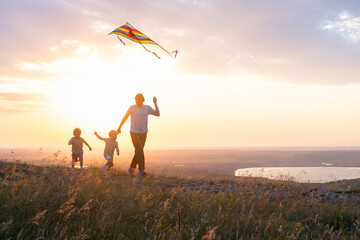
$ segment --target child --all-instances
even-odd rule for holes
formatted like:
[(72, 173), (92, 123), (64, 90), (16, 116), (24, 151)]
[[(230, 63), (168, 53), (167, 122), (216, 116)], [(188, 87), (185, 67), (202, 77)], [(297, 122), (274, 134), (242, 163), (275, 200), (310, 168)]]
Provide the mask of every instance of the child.
[(81, 129), (80, 128), (75, 128), (73, 131), (73, 135), (75, 136), (71, 138), (68, 144), (68, 145), (72, 145), (72, 167), (74, 170), (74, 166), (75, 162), (80, 161), (80, 168), (83, 169), (83, 143), (85, 143), (88, 147), (91, 152), (92, 150), (92, 149), (86, 141), (81, 137), (80, 138), (81, 133)]
[(104, 152), (104, 156), (107, 161), (105, 165), (102, 168), (102, 170), (108, 172), (113, 165), (113, 158), (115, 148), (119, 157), (119, 151), (118, 142), (116, 141), (117, 137), (117, 133), (115, 130), (111, 130), (109, 133), (109, 137), (111, 138), (102, 138), (101, 135), (100, 137), (96, 131), (94, 133), (99, 139), (105, 141), (106, 145), (105, 146)]

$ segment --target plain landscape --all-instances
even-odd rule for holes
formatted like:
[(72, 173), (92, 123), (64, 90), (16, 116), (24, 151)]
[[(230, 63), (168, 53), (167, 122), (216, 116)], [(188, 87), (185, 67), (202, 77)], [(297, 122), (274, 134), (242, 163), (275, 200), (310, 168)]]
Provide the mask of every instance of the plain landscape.
[(100, 1), (66, 0), (38, 1), (20, 0), (12, 1), (0, 0), (0, 152), (0, 240), (81, 240), (225, 240), (360, 239), (360, 110), (360, 9), (360, 0), (337, 1), (333, 0), (306, 1), (262, 0), (255, 1), (237, 0), (218, 1), (200, 0), (104, 0)]
[(322, 184), (298, 183), (288, 180), (272, 180), (250, 177), (234, 177), (234, 170), (241, 167), (268, 166), (323, 166), (324, 162), (340, 166), (358, 166), (357, 160), (360, 155), (359, 150), (311, 150), (255, 150), (149, 150), (147, 156), (147, 165), (149, 176), (144, 178), (128, 176), (126, 170), (131, 157), (131, 152), (120, 157), (108, 176), (99, 169), (103, 156), (88, 156), (89, 163), (86, 170), (69, 168), (68, 153), (57, 151), (8, 149), (1, 152), (0, 173), (1, 182), (0, 189), (1, 222), (0, 239), (358, 239), (360, 235), (359, 219), (360, 179), (339, 181)]
[[(291, 167), (323, 167), (327, 166), (338, 167), (360, 167), (360, 148), (352, 147), (345, 148), (339, 147), (331, 148), (256, 148), (222, 149), (187, 149), (153, 150), (146, 150), (146, 167), (149, 172), (157, 175), (161, 174), (169, 176), (178, 176), (185, 177), (192, 176), (211, 175), (215, 177), (224, 176), (233, 176), (235, 171), (240, 168)], [(53, 165), (70, 166), (70, 153), (69, 149), (41, 149), (0, 149), (0, 159), (14, 161), (19, 161), (39, 165)], [(105, 162), (101, 151), (94, 152), (85, 152), (84, 159), (84, 164), (88, 166), (100, 167)], [(129, 167), (133, 154), (133, 150), (123, 150), (119, 157), (115, 156), (115, 168), (125, 170)]]

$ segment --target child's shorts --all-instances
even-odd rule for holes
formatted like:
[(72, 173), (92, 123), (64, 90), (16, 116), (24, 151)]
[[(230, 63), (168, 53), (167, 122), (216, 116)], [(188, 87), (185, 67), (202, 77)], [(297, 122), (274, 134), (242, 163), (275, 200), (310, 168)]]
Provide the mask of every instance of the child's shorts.
[(107, 154), (104, 154), (105, 159), (108, 161), (107, 164), (108, 168), (115, 166), (113, 164), (113, 157)]
[(75, 162), (82, 161), (83, 159), (83, 153), (78, 153), (76, 154), (72, 154), (72, 160)]

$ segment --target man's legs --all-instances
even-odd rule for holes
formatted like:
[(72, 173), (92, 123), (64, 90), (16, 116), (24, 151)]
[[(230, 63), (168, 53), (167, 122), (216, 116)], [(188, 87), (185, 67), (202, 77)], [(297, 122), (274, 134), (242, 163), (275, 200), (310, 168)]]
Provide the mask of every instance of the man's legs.
[(144, 171), (145, 169), (145, 163), (144, 148), (147, 136), (147, 133), (142, 133), (140, 134), (140, 138), (142, 145), (142, 147), (140, 151), (139, 152), (139, 163), (138, 161), (139, 167), (139, 171)]
[(131, 138), (135, 149), (135, 153), (131, 163), (130, 167), (133, 171), (135, 169), (137, 164), (139, 165), (139, 171), (143, 171), (145, 168), (145, 161), (144, 152), (143, 150), (145, 145), (147, 134), (148, 133), (134, 133), (130, 132)]

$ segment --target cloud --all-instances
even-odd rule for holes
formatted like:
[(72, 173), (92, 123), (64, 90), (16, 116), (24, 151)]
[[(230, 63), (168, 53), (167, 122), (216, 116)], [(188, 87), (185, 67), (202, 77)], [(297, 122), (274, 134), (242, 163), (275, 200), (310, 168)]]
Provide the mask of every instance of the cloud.
[(5, 93), (30, 93), (34, 92), (34, 89), (44, 89), (49, 85), (48, 82), (44, 81), (40, 81), (36, 79), (34, 80), (27, 78), (0, 78), (1, 91), (0, 94)]
[(228, 76), (241, 78), (242, 74), (252, 74), (266, 80), (302, 84), (330, 84), (334, 85), (354, 83), (360, 83), (360, 49), (357, 44), (345, 42), (328, 32), (343, 32), (348, 39), (358, 39), (357, 23), (360, 12), (360, 3), (353, 1), (342, 2), (334, 0), (306, 1), (301, 0), (289, 1), (278, 0), (270, 1), (182, 1), (143, 0), (135, 1), (120, 1), (110, 0), (98, 2), (92, 1), (86, 3), (82, 0), (66, 1), (35, 1), (0, 1), (2, 12), (0, 18), (0, 27), (5, 34), (0, 39), (0, 76), (24, 76), (28, 74), (41, 74), (42, 79), (54, 72), (45, 64), (73, 56), (76, 50), (78, 54), (88, 55), (88, 51), (94, 50), (88, 46), (96, 46), (99, 55), (109, 53), (116, 43), (106, 35), (108, 30), (112, 30), (128, 21), (170, 51), (177, 49), (179, 53), (176, 63), (178, 70), (188, 73), (194, 73), (224, 77)]
[(0, 100), (14, 102), (29, 102), (27, 101), (36, 102), (41, 102), (46, 100), (46, 99), (45, 95), (38, 93), (27, 94), (19, 93), (0, 93)]
[[(345, 84), (359, 82), (360, 69), (356, 66), (360, 64), (359, 48), (355, 46), (331, 37), (316, 26), (323, 20), (323, 15), (335, 10), (327, 9), (325, 4), (321, 14), (317, 12), (320, 8), (306, 2), (300, 4), (295, 1), (291, 3), (276, 1), (269, 3), (262, 2), (261, 8), (259, 2), (246, 3), (239, 1), (230, 3), (213, 4), (213, 8), (218, 10), (200, 26), (200, 20), (194, 21), (197, 31), (192, 30), (185, 36), (187, 53), (179, 47), (182, 67), (185, 71), (189, 71), (222, 75), (245, 72), (256, 75), (266, 80), (279, 81), (300, 84)], [(199, 20), (203, 14), (199, 12)]]
[(63, 76), (74, 75), (78, 75), (82, 73), (82, 71), (87, 71), (88, 66), (89, 62), (93, 67), (99, 59), (98, 49), (95, 44), (88, 44), (73, 40), (71, 46), (64, 47), (64, 41), (60, 44), (56, 45), (57, 49), (52, 51), (61, 51), (65, 50), (68, 56), (60, 56), (52, 61), (36, 62), (23, 62), (18, 64), (17, 69), (21, 72), (28, 74), (34, 74), (38, 76), (42, 76), (51, 81), (51, 79), (58, 79)]
[(46, 104), (45, 104), (47, 99), (46, 95), (39, 93), (26, 93), (6, 92), (0, 92), (0, 112), (13, 113), (27, 112), (42, 111), (46, 109)]
[(5, 80), (0, 79), (0, 85), (4, 85), (9, 83)]
[(95, 33), (101, 33), (106, 34), (110, 33), (113, 29), (113, 26), (108, 23), (106, 23), (102, 21), (95, 21), (91, 26)]
[(164, 28), (163, 30), (168, 33), (172, 34), (178, 37), (183, 37), (185, 33), (184, 30), (180, 29), (170, 29)]
[(41, 104), (13, 104), (4, 106), (3, 104), (0, 104), (0, 112), (7, 113), (16, 113), (29, 112), (42, 111), (46, 109), (45, 105)]
[(339, 19), (338, 21), (334, 21), (330, 20), (324, 22), (322, 29), (324, 30), (333, 31), (338, 34), (344, 38), (349, 40), (355, 43), (360, 41), (360, 15), (359, 17), (355, 17), (346, 11), (343, 12), (339, 14)]

